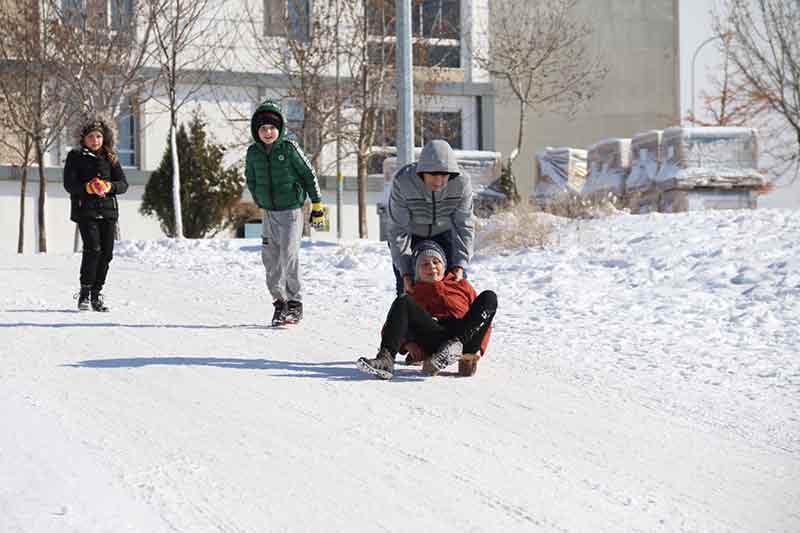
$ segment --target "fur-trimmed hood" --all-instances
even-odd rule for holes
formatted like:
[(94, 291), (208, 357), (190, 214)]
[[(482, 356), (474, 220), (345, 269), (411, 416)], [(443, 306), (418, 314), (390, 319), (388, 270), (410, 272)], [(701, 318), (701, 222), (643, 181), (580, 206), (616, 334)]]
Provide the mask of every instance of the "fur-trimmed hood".
[(116, 129), (114, 121), (103, 115), (90, 115), (85, 118), (76, 129), (74, 133), (75, 137), (75, 146), (83, 146), (83, 140), (86, 134), (97, 128), (98, 124), (103, 136), (103, 147), (110, 153), (115, 153), (116, 135)]

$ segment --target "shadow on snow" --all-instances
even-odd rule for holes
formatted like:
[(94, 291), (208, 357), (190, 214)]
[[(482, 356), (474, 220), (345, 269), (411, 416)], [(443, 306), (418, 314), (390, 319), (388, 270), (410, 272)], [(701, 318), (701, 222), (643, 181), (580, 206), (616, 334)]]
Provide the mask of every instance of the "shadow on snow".
[[(187, 357), (173, 356), (171, 357), (144, 357), (86, 360), (62, 366), (77, 368), (137, 368), (160, 365), (175, 366), (205, 366), (229, 369), (262, 370), (277, 370), (285, 373), (271, 374), (276, 377), (311, 378), (323, 378), (339, 380), (366, 381), (375, 381), (375, 377), (363, 373), (354, 367), (356, 361), (312, 362), (297, 362), (280, 360), (213, 357)], [(426, 378), (416, 370), (398, 369), (393, 379), (388, 382), (418, 381)]]

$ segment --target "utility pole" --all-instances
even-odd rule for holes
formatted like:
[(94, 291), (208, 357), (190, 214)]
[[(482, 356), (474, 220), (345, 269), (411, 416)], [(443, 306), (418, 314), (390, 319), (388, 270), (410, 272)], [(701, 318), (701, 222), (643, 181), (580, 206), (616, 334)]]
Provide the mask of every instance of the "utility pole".
[(397, 84), (397, 136), (396, 140), (398, 168), (413, 162), (414, 133), (413, 126), (414, 121), (413, 100), (413, 75), (412, 52), (411, 0), (398, 0), (396, 4), (397, 32), (396, 68)]
[[(337, 178), (336, 193), (337, 219), (337, 241), (341, 241), (343, 233), (343, 202), (342, 198), (343, 194), (343, 177), (341, 167), (342, 152), (341, 125), (341, 97), (340, 74), (339, 39), (339, 24), (337, 23), (335, 29), (335, 46), (336, 62), (335, 67), (336, 89), (336, 174)], [(340, 0), (336, 0), (335, 6), (337, 22), (340, 16), (340, 10), (339, 8)]]

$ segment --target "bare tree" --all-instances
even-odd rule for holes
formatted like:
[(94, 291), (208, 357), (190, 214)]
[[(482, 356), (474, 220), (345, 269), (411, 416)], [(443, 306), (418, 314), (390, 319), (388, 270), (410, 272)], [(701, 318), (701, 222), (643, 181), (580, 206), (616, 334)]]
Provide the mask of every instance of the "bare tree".
[(322, 149), (336, 139), (335, 124), (336, 110), (339, 103), (336, 98), (335, 81), (332, 75), (336, 60), (336, 44), (337, 28), (335, 23), (341, 14), (341, 8), (338, 2), (314, 2), (314, 13), (305, 13), (306, 2), (287, 0), (269, 2), (265, 9), (263, 0), (252, 0), (247, 3), (250, 36), (255, 44), (255, 52), (263, 63), (285, 76), (286, 86), (282, 89), (283, 95), (302, 104), (303, 110), (300, 131), (295, 132), (300, 138), (303, 148), (316, 168), (320, 169)]
[(153, 58), (159, 70), (151, 92), (155, 101), (162, 104), (170, 116), (170, 138), (173, 167), (173, 196), (176, 236), (181, 239), (184, 235), (180, 194), (180, 171), (176, 141), (179, 110), (210, 84), (215, 71), (221, 70), (234, 34), (230, 32), (224, 15), (228, 4), (225, 0), (145, 0), (147, 17), (153, 24)]
[[(52, 23), (51, 30), (59, 42), (54, 72), (63, 84), (65, 96), (73, 106), (74, 119), (101, 114), (113, 120), (123, 119), (122, 113), (133, 113), (133, 105), (125, 105), (127, 99), (135, 96), (142, 102), (142, 90), (147, 79), (144, 74), (152, 22), (146, 15), (143, 3), (126, 0), (92, 0), (78, 8), (76, 4), (66, 3), (61, 0), (48, 0), (47, 7)], [(74, 251), (78, 252), (80, 248), (79, 230), (76, 223), (74, 235)]]
[[(295, 0), (269, 0), (266, 14), (261, 11), (262, 2), (252, 3), (249, 9), (252, 33), (260, 57), (267, 57), (267, 63), (287, 78), (285, 96), (297, 100), (304, 108), (302, 135), (306, 149), (319, 169), (322, 150), (338, 137), (343, 142), (342, 157), (356, 158), (359, 237), (368, 237), (366, 204), (367, 180), (370, 159), (374, 154), (374, 148), (386, 142), (381, 134), (394, 128), (395, 121), (391, 118), (395, 90), (395, 0), (331, 0), (313, 3), (313, 13), (304, 13), (307, 2)], [(454, 22), (442, 16), (425, 18), (425, 24), (418, 24), (418, 34), (414, 48), (415, 64), (428, 66), (424, 76), (415, 77), (415, 91), (422, 102), (431, 94), (440, 78), (436, 70), (442, 58), (435, 58), (430, 44), (423, 38), (425, 29), (434, 34)], [(336, 91), (335, 68), (338, 61), (341, 73), (340, 91)], [(422, 19), (423, 3), (416, 3), (415, 8)], [(336, 122), (337, 110), (342, 113), (338, 129)]]
[(711, 89), (702, 91), (703, 109), (704, 113), (700, 116), (694, 116), (690, 111), (686, 118), (690, 123), (705, 127), (716, 126), (746, 126), (751, 127), (756, 119), (767, 111), (767, 104), (751, 87), (736, 69), (730, 59), (730, 40), (729, 35), (723, 38), (720, 53), (723, 60), (722, 64), (712, 69), (712, 73), (709, 80)]
[(528, 111), (540, 112), (554, 112), (572, 115), (586, 102), (594, 97), (608, 71), (590, 54), (588, 43), (592, 30), (589, 24), (578, 20), (573, 12), (578, 0), (493, 0), (490, 5), (489, 26), (483, 30), (488, 34), (489, 46), (485, 49), (476, 47), (472, 52), (473, 61), (492, 75), (494, 79), (501, 81), (499, 97), (515, 101), (519, 106), (518, 132), (516, 148), (518, 154), (522, 149), (525, 125)]
[[(13, 123), (7, 123), (4, 117), (0, 117), (0, 145), (8, 152), (13, 153), (15, 158), (14, 166), (20, 169), (19, 219), (18, 226), (18, 234), (17, 253), (24, 253), (26, 201), (29, 165), (32, 161), (33, 149), (31, 136), (25, 133), (19, 134), (12, 131)], [(4, 96), (0, 98), (4, 102), (0, 105), (0, 109), (7, 109)]]
[(48, 0), (48, 8), (54, 20), (53, 31), (57, 36), (59, 43), (56, 70), (58, 76), (64, 83), (66, 94), (81, 107), (81, 115), (94, 115), (100, 113), (115, 119), (119, 118), (124, 99), (132, 94), (140, 97), (148, 78), (145, 74), (145, 65), (148, 58), (152, 24), (144, 3), (127, 0), (91, 0), (80, 10), (60, 0)]
[[(37, 204), (37, 251), (44, 253), (47, 249), (46, 214), (47, 184), (44, 157), (46, 152), (58, 138), (65, 122), (68, 108), (53, 70), (57, 62), (59, 43), (52, 29), (53, 21), (45, 17), (46, 11), (44, 3), (37, 0), (0, 1), (0, 27), (5, 28), (0, 34), (0, 63), (3, 67), (0, 77), (0, 98), (3, 108), (2, 118), (4, 131), (14, 131), (23, 145), (18, 153), (25, 154), (29, 153), (24, 143), (31, 143), (35, 161), (39, 169), (39, 188)], [(26, 154), (20, 161), (24, 169), (29, 162)], [(27, 178), (23, 183), (23, 187), (27, 185)]]
[(790, 128), (794, 141), (790, 154), (784, 157), (784, 162), (793, 164), (800, 169), (800, 2), (781, 0), (725, 0), (721, 11), (714, 13), (714, 29), (720, 36), (730, 35), (729, 57), (756, 100), (765, 103), (775, 115), (781, 117), (783, 129)]

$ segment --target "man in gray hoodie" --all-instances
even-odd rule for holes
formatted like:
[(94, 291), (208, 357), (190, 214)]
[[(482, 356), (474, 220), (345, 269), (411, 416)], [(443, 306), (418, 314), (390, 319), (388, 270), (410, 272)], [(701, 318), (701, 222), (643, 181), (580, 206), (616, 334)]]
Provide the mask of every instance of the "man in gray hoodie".
[(388, 212), (390, 220), (389, 241), (396, 281), (397, 295), (413, 292), (414, 272), (412, 261), (412, 248), (418, 241), (433, 240), (443, 248), (447, 256), (447, 264), (457, 279), (461, 279), (473, 253), (474, 227), (472, 190), (469, 176), (460, 169), (453, 150), (445, 140), (432, 140), (425, 145), (417, 162), (406, 165), (397, 171), (394, 177), (388, 204)]

